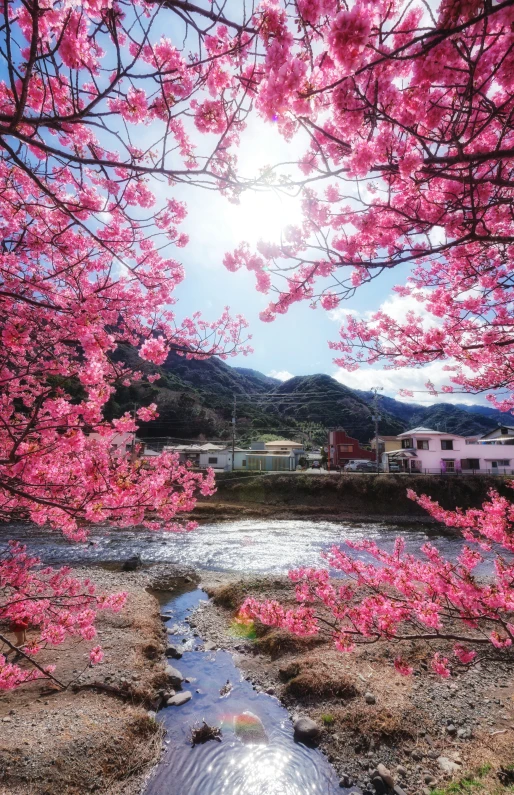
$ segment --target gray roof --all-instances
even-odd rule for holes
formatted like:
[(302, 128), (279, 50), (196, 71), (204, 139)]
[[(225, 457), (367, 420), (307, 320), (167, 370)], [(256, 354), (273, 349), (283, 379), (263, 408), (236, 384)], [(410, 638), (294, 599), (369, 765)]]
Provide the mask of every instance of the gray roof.
[(438, 431), (428, 428), (421, 426), (416, 427), (400, 434), (398, 434), (398, 438), (408, 437), (414, 434), (425, 434), (446, 435), (454, 436), (458, 435), (445, 432)]

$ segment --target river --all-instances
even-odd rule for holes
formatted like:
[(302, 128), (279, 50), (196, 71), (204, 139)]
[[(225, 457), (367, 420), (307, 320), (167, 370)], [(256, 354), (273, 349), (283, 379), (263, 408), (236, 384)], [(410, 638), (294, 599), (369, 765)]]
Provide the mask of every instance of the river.
[(24, 524), (1, 525), (0, 544), (9, 538), (15, 538), (28, 544), (30, 550), (50, 564), (67, 563), (73, 564), (118, 563), (138, 554), (144, 563), (170, 563), (202, 569), (251, 574), (283, 573), (298, 566), (319, 566), (320, 553), (347, 540), (370, 539), (391, 550), (395, 537), (400, 534), (405, 542), (407, 551), (415, 554), (426, 541), (433, 543), (447, 558), (454, 559), (461, 547), (462, 542), (455, 534), (443, 533), (437, 526), (396, 527), (378, 522), (373, 523), (318, 521), (296, 519), (278, 520), (246, 520), (205, 523), (189, 533), (150, 532), (144, 529), (129, 529), (121, 531), (98, 528), (92, 531), (87, 542), (82, 544), (70, 543), (58, 533)]
[[(340, 788), (336, 772), (320, 752), (295, 741), (290, 715), (273, 695), (258, 693), (237, 668), (231, 655), (221, 650), (207, 651), (188, 623), (188, 615), (208, 597), (201, 589), (191, 586), (191, 591), (165, 597), (162, 606), (170, 616), (165, 625), (175, 633), (169, 639), (183, 648), (184, 654), (175, 664), (190, 681), (182, 687), (191, 691), (191, 701), (179, 707), (169, 706), (160, 711), (158, 717), (166, 727), (166, 751), (147, 784), (145, 795), (335, 795), (339, 793), (357, 793), (361, 790)], [(455, 558), (463, 543), (453, 534), (443, 534), (436, 526), (394, 527), (380, 523), (286, 520), (265, 519), (206, 523), (190, 533), (151, 532), (141, 529), (115, 531), (104, 528), (95, 529), (86, 544), (69, 543), (57, 533), (27, 525), (3, 525), (0, 546), (9, 538), (21, 540), (46, 563), (93, 564), (116, 565), (137, 554), (145, 564), (168, 562), (199, 569), (260, 575), (285, 572), (294, 567), (320, 565), (320, 553), (346, 540), (371, 539), (391, 550), (397, 535), (402, 535), (409, 553), (416, 553), (428, 540), (450, 559)], [(191, 728), (203, 719), (222, 729), (222, 739), (191, 748)], [(265, 740), (249, 744), (243, 742), (235, 727), (260, 720)], [(233, 687), (228, 696), (219, 693), (228, 679)]]

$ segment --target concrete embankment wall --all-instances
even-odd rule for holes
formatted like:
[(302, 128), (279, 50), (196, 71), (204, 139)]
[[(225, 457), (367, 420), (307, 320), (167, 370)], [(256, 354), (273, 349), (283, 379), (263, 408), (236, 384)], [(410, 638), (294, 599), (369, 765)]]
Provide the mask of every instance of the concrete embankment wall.
[(504, 496), (514, 498), (514, 490), (507, 485), (510, 480), (499, 477), (454, 475), (449, 476), (344, 474), (340, 475), (287, 473), (258, 475), (234, 472), (217, 474), (217, 492), (213, 497), (202, 500), (202, 509), (206, 509), (209, 504), (237, 505), (258, 509), (259, 506), (297, 512), (304, 508), (324, 514), (335, 513), (369, 516), (410, 516), (427, 517), (426, 513), (414, 502), (408, 498), (406, 492), (409, 487), (419, 494), (427, 494), (447, 509), (478, 507), (486, 500), (489, 491), (492, 487)]

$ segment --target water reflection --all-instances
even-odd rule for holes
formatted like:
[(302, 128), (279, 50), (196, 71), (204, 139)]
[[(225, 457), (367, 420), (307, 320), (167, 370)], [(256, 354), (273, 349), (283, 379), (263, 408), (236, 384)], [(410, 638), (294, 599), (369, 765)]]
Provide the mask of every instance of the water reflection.
[(442, 535), (440, 529), (433, 527), (393, 527), (378, 523), (318, 521), (291, 519), (287, 520), (251, 520), (209, 523), (201, 526), (191, 533), (177, 534), (154, 532), (135, 528), (117, 532), (107, 529), (96, 529), (86, 544), (69, 544), (58, 534), (25, 525), (0, 527), (1, 539), (16, 538), (29, 541), (31, 550), (50, 563), (67, 562), (119, 562), (139, 553), (144, 562), (168, 562), (221, 571), (241, 571), (249, 573), (282, 573), (298, 566), (316, 566), (320, 564), (320, 553), (334, 545), (341, 545), (346, 540), (371, 539), (391, 550), (395, 537), (400, 534), (405, 541), (408, 552), (417, 554), (423, 543), (430, 541), (450, 559), (456, 556), (461, 546), (458, 536)]

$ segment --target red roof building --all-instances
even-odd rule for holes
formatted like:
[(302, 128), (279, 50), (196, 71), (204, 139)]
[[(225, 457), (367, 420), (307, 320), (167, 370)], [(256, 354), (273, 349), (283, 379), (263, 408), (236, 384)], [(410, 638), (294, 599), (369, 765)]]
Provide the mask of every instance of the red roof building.
[(353, 460), (366, 460), (375, 461), (375, 452), (362, 448), (358, 440), (348, 436), (344, 430), (333, 430), (329, 432), (329, 449), (328, 458), (330, 465), (335, 467), (342, 466)]

